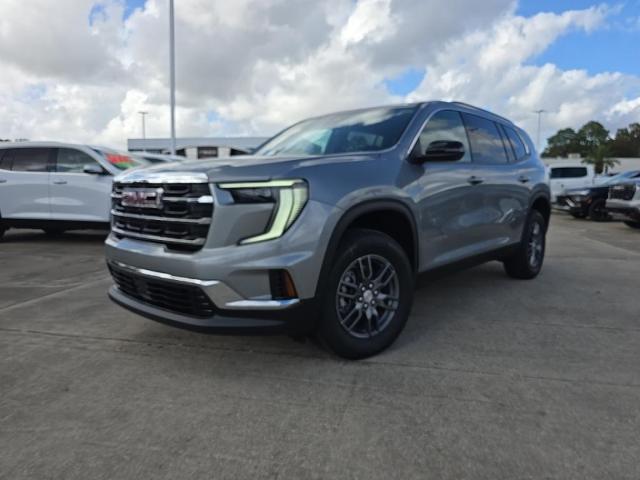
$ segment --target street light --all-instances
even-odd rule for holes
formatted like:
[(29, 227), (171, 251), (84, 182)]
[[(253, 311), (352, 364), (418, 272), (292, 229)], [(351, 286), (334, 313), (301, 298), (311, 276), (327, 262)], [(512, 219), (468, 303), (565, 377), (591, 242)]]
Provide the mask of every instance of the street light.
[(539, 151), (540, 147), (540, 143), (541, 123), (541, 117), (543, 113), (546, 113), (546, 110), (542, 109), (540, 109), (535, 111), (532, 113), (536, 113), (538, 117), (537, 126), (537, 134), (536, 139), (537, 137), (536, 146), (536, 147)]
[(141, 116), (142, 138), (143, 140), (146, 139), (146, 130), (145, 119), (146, 115), (150, 112), (146, 111), (140, 111), (138, 112)]
[(169, 0), (170, 39), (170, 112), (171, 134), (171, 154), (176, 155), (176, 142), (175, 119), (175, 43), (174, 20), (174, 0)]

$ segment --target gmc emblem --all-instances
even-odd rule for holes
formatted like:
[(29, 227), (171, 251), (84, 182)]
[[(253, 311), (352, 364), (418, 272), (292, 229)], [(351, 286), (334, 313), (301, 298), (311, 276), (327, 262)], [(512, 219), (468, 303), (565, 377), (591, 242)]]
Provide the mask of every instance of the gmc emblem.
[(151, 208), (158, 209), (162, 208), (162, 200), (163, 188), (125, 188), (122, 193), (121, 202), (122, 206), (142, 208)]

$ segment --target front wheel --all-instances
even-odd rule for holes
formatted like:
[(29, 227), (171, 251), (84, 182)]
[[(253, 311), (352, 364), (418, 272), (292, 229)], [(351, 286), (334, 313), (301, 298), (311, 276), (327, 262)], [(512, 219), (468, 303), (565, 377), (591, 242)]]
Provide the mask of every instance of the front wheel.
[(624, 221), (625, 225), (635, 229), (640, 229), (640, 222), (638, 221)]
[(413, 298), (414, 278), (410, 262), (401, 246), (389, 236), (375, 230), (355, 229), (348, 232), (340, 245), (338, 257), (331, 268), (323, 301), (323, 314), (318, 333), (321, 340), (339, 356), (350, 359), (361, 359), (377, 354), (392, 344), (403, 329), (409, 315)]
[(546, 221), (542, 214), (536, 210), (532, 210), (525, 226), (522, 240), (516, 252), (510, 257), (503, 261), (504, 267), (506, 272), (510, 277), (520, 279), (531, 279), (537, 276), (541, 270), (544, 258), (546, 245)]

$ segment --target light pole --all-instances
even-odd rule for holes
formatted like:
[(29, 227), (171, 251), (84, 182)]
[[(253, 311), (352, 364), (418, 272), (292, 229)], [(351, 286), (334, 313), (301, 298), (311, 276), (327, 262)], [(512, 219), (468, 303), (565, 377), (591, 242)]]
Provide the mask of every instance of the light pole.
[(537, 134), (536, 139), (537, 137), (536, 146), (536, 147), (539, 151), (540, 147), (540, 143), (541, 125), (541, 118), (543, 113), (546, 113), (546, 110), (542, 109), (540, 109), (533, 112), (536, 113), (538, 117), (537, 122)]
[(142, 138), (143, 140), (146, 139), (146, 130), (145, 119), (146, 115), (150, 112), (144, 111), (140, 111), (138, 112), (141, 116)]
[(170, 112), (171, 134), (171, 154), (176, 155), (176, 140), (175, 117), (175, 43), (174, 20), (174, 0), (169, 0), (170, 39)]

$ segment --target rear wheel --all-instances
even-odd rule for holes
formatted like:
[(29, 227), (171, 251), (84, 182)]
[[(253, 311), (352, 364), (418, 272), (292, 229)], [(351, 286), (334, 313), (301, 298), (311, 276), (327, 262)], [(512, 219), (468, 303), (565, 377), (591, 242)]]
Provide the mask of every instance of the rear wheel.
[(640, 229), (640, 221), (624, 221), (625, 225), (635, 229)]
[(401, 246), (389, 236), (375, 230), (355, 229), (348, 232), (339, 249), (339, 254), (330, 271), (323, 301), (323, 314), (318, 333), (321, 340), (339, 356), (350, 359), (366, 358), (380, 352), (392, 344), (404, 327), (410, 311), (413, 298), (414, 279), (410, 262)]
[(606, 200), (601, 198), (593, 201), (589, 208), (589, 218), (594, 221), (599, 222), (605, 221), (609, 219), (609, 214), (606, 208)]
[(504, 267), (506, 272), (510, 277), (520, 279), (531, 279), (536, 277), (541, 270), (544, 258), (546, 243), (546, 222), (544, 217), (538, 210), (532, 210), (529, 215), (528, 221), (525, 227), (522, 240), (516, 252), (510, 257), (503, 261)]
[(0, 225), (0, 238), (1, 240), (4, 235), (4, 233), (9, 229), (4, 226)]

